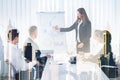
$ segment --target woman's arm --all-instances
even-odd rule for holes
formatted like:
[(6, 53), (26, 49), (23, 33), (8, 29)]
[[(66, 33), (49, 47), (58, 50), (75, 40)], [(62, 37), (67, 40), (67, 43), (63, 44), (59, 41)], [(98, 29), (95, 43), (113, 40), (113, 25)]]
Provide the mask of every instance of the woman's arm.
[(71, 31), (76, 28), (77, 24), (76, 21), (73, 25), (67, 28), (60, 28), (60, 32), (67, 32)]

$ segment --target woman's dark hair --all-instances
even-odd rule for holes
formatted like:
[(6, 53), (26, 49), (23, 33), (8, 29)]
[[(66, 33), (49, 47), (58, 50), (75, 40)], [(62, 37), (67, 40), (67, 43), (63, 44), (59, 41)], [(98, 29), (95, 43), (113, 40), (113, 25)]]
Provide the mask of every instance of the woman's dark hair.
[(8, 40), (13, 41), (15, 38), (16, 37), (20, 36), (19, 35), (18, 30), (16, 29), (12, 29), (8, 31)]
[(83, 24), (85, 25), (89, 20), (89, 19), (86, 12), (84, 8), (78, 8), (77, 11), (81, 14), (83, 15)]

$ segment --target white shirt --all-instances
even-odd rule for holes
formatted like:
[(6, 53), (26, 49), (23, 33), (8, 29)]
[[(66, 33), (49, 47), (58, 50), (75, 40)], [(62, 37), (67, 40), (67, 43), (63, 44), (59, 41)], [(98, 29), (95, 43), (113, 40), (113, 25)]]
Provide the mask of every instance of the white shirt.
[(20, 52), (18, 48), (16, 47), (18, 46), (10, 43), (8, 45), (7, 55), (8, 57), (8, 61), (13, 65), (17, 72), (18, 71), (24, 71), (28, 69), (30, 69), (37, 63), (34, 61), (29, 63), (25, 63), (27, 62), (25, 61), (23, 56), (20, 55), (22, 54), (18, 52)]
[(79, 33), (80, 23), (81, 25), (82, 21), (78, 21), (77, 32), (77, 41), (80, 42), (82, 42), (80, 40)]
[(90, 51), (92, 52), (89, 52), (93, 55), (97, 55), (99, 52), (99, 50), (100, 52), (102, 48), (103, 50), (104, 44), (99, 42), (92, 38), (91, 39), (91, 47), (90, 45), (91, 50)]

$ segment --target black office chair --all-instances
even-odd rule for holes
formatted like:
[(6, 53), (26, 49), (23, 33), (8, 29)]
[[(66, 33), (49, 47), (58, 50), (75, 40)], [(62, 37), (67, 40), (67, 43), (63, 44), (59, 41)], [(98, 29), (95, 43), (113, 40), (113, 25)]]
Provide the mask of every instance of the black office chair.
[(118, 68), (116, 63), (114, 62), (116, 61), (109, 56), (112, 55), (112, 51), (111, 53), (107, 53), (109, 54), (105, 57), (103, 56), (102, 55), (100, 59), (101, 61), (101, 68), (106, 75), (110, 78), (114, 78), (118, 77), (118, 69), (120, 68)]
[(111, 41), (112, 37), (110, 32), (106, 30), (103, 31), (104, 39), (104, 54), (100, 56), (101, 66), (101, 68), (106, 75), (110, 78), (114, 78), (118, 77), (118, 68), (115, 61), (113, 57), (113, 55), (111, 47)]
[(35, 67), (37, 72), (36, 73), (36, 78), (40, 78), (41, 79), (43, 71), (45, 67), (47, 61), (47, 57), (46, 56), (40, 57), (41, 53), (41, 51), (40, 50), (36, 50), (36, 53), (35, 51), (37, 61), (39, 61), (40, 65), (41, 66), (37, 66), (37, 64)]

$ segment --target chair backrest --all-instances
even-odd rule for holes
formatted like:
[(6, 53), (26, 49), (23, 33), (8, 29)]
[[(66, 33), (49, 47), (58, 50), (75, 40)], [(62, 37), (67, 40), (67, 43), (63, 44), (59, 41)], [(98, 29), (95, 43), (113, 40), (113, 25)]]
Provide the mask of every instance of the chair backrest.
[(24, 47), (24, 56), (27, 60), (32, 61), (32, 48), (31, 43), (27, 43), (27, 46)]
[(16, 71), (13, 65), (11, 64), (7, 61), (1, 61), (0, 64), (0, 69), (1, 67), (0, 71), (1, 69), (0, 74), (2, 79), (9, 79), (9, 78), (13, 80), (14, 80), (14, 74)]

